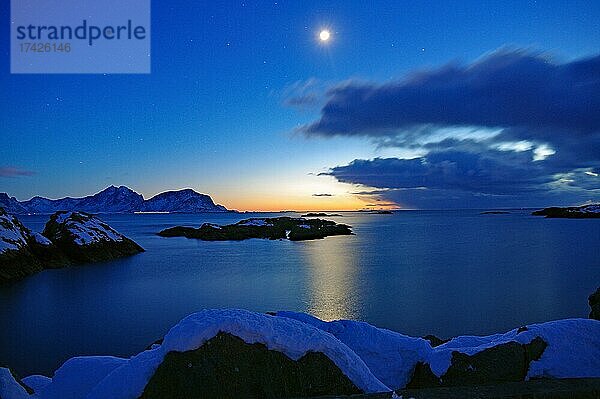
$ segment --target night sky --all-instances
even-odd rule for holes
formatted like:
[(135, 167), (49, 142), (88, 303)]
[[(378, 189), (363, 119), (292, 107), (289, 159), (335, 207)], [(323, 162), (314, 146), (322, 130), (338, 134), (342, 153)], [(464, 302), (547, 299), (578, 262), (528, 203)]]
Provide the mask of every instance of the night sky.
[[(382, 206), (410, 208), (469, 208), (568, 205), (600, 200), (600, 3), (596, 1), (465, 1), (461, 2), (341, 1), (212, 2), (175, 0), (152, 3), (152, 73), (148, 75), (11, 75), (9, 71), (9, 1), (2, 1), (0, 92), (0, 191), (24, 200), (38, 194), (52, 198), (93, 194), (111, 184), (128, 186), (147, 197), (166, 190), (189, 187), (212, 196), (216, 202), (238, 210), (323, 209), (355, 209)], [(332, 34), (326, 43), (318, 38), (323, 29)]]

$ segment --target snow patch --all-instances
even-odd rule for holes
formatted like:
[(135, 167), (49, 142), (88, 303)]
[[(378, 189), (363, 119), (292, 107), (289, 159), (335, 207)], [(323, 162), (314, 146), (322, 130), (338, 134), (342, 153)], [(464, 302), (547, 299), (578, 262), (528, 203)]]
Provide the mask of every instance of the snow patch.
[(272, 223), (264, 219), (257, 218), (253, 218), (237, 223), (237, 225), (242, 226), (256, 226), (260, 227), (265, 226), (272, 226)]
[(600, 321), (589, 319), (567, 319), (537, 324), (527, 325), (527, 330), (519, 333), (517, 328), (505, 333), (481, 337), (475, 336), (463, 336), (457, 337), (446, 343), (434, 348), (429, 362), (432, 370), (437, 376), (443, 375), (450, 365), (452, 351), (457, 351), (469, 355), (473, 355), (491, 347), (510, 342), (516, 342), (522, 344), (530, 344), (536, 337), (540, 337), (548, 344), (539, 360), (531, 362), (527, 378), (545, 377), (550, 378), (571, 378), (600, 377)]
[(588, 213), (600, 213), (600, 204), (589, 204), (591, 205), (586, 205), (579, 208), (580, 213), (581, 212)]
[(34, 241), (39, 244), (44, 246), (48, 246), (52, 245), (52, 242), (47, 238), (41, 234), (39, 233), (34, 233), (32, 237), (33, 237)]
[(27, 240), (29, 236), (29, 231), (13, 216), (2, 211), (0, 214), (0, 253), (10, 250), (19, 250), (27, 246)]
[(326, 322), (304, 313), (288, 312), (277, 312), (277, 316), (295, 319), (314, 326), (333, 335), (356, 353), (367, 365), (375, 376), (390, 388), (395, 389), (404, 387), (410, 380), (414, 368), (417, 362), (426, 362), (432, 349), (428, 341), (420, 338), (416, 338), (373, 326), (364, 322), (345, 320)]
[(203, 223), (203, 225), (201, 227), (205, 226), (220, 230), (222, 229), (222, 226), (218, 225), (219, 224), (209, 223)]
[(87, 357), (75, 357), (68, 360), (56, 371), (50, 383), (43, 387), (37, 395), (41, 399), (76, 399), (85, 398), (89, 391), (111, 372), (121, 366), (128, 362), (126, 359), (108, 356), (91, 356)]
[(456, 351), (469, 355), (474, 355), (488, 348), (510, 342), (530, 344), (536, 337), (540, 337), (548, 344), (539, 360), (531, 362), (527, 377), (566, 378), (600, 377), (600, 321), (589, 319), (568, 319), (528, 325), (526, 330), (519, 333), (517, 328), (505, 333), (486, 336), (459, 336), (442, 345), (432, 348), (426, 340), (407, 336), (391, 331), (378, 328), (362, 322), (344, 320), (325, 322), (307, 314), (291, 312), (278, 312), (277, 316), (292, 318), (307, 323), (332, 334), (360, 356), (378, 379), (393, 389), (404, 387), (411, 377), (412, 370), (418, 361), (429, 364), (433, 373), (439, 377), (446, 373), (451, 364), (452, 352)]
[(77, 245), (87, 245), (100, 242), (111, 241), (122, 241), (126, 238), (121, 234), (95, 216), (78, 212), (57, 212), (55, 222), (61, 224), (76, 238), (74, 240)]
[(43, 388), (52, 382), (52, 379), (46, 376), (42, 375), (32, 375), (22, 379), (22, 382), (33, 390), (35, 394), (39, 394)]
[(11, 373), (9, 369), (5, 368), (0, 368), (0, 399), (25, 399), (30, 397), (25, 388), (18, 383), (14, 378)]

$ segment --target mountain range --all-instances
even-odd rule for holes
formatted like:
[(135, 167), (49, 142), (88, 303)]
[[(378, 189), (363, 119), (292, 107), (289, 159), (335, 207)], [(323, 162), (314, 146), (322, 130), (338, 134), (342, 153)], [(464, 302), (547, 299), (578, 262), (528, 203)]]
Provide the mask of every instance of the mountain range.
[(141, 195), (125, 186), (116, 187), (110, 186), (98, 193), (81, 198), (74, 198), (68, 197), (56, 200), (37, 196), (25, 201), (18, 201), (15, 197), (11, 197), (6, 193), (0, 193), (0, 207), (4, 208), (8, 213), (17, 214), (50, 214), (60, 210), (69, 211), (80, 211), (92, 213), (123, 213), (146, 212), (191, 213), (216, 212), (229, 212), (224, 206), (215, 204), (209, 195), (199, 193), (191, 189), (163, 192), (147, 200)]

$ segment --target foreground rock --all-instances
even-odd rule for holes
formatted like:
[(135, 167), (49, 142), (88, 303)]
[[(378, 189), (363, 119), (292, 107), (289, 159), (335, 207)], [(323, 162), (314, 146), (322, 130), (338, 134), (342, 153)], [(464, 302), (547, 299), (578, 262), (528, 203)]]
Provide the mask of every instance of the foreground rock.
[(164, 398), (272, 398), (383, 392), (390, 390), (379, 381), (356, 354), (333, 336), (309, 325), (292, 319), (233, 309), (200, 311), (183, 319), (167, 333), (161, 343), (128, 359), (103, 356), (76, 357), (68, 360), (57, 370), (49, 384), (43, 384), (36, 394), (39, 399), (61, 398), (116, 399)]
[(46, 225), (43, 234), (33, 233), (23, 225), (16, 217), (8, 214), (0, 207), (0, 283), (16, 280), (49, 268), (60, 268), (74, 264), (109, 260), (142, 252), (142, 248), (134, 242), (116, 231), (96, 217), (88, 214), (73, 212), (58, 212), (54, 214)]
[[(600, 378), (600, 321), (587, 319), (569, 319), (525, 326), (504, 333), (487, 336), (459, 336), (432, 348), (428, 340), (407, 336), (361, 322), (346, 320), (325, 322), (304, 313), (280, 312), (270, 315), (234, 309), (200, 311), (185, 318), (148, 349), (128, 359), (106, 356), (75, 357), (65, 362), (50, 379), (42, 376), (29, 376), (21, 380), (35, 391), (36, 399), (71, 398), (103, 399), (172, 398), (239, 398), (302, 397), (323, 395), (372, 394), (399, 389), (425, 389), (429, 392), (448, 392), (455, 387), (503, 386), (538, 379)], [(4, 385), (23, 394), (16, 379), (4, 371), (4, 381), (0, 381), (0, 398), (5, 398)], [(469, 393), (469, 389), (459, 389), (455, 392)]]
[(145, 399), (159, 399), (169, 397), (174, 391), (181, 398), (230, 398), (245, 397), (268, 398), (297, 397), (310, 397), (328, 395), (346, 395), (362, 393), (327, 356), (320, 352), (308, 352), (298, 359), (293, 360), (280, 351), (270, 350), (262, 343), (249, 344), (231, 334), (219, 333), (197, 349), (184, 352), (169, 352), (147, 384), (141, 397)]
[(243, 220), (234, 224), (221, 226), (205, 222), (200, 228), (195, 228), (178, 226), (166, 229), (157, 234), (164, 237), (174, 237), (181, 236), (209, 241), (242, 240), (253, 238), (272, 239), (287, 239), (294, 241), (317, 239), (335, 235), (351, 235), (352, 231), (349, 226), (322, 219), (311, 219), (284, 217), (276, 218), (255, 218)]
[(287, 312), (277, 312), (278, 317), (290, 317), (314, 326), (333, 335), (360, 356), (376, 377), (391, 389), (460, 386), (470, 386), (505, 383), (511, 381), (523, 381), (536, 378), (567, 378), (600, 377), (600, 321), (586, 319), (567, 319), (517, 328), (506, 333), (487, 336), (460, 336), (434, 347), (425, 339), (406, 336), (392, 331), (377, 328), (366, 323), (345, 320), (325, 322), (303, 313)]
[(531, 214), (538, 216), (544, 216), (548, 218), (600, 218), (600, 204), (591, 204), (577, 207), (554, 207), (546, 208), (542, 210), (535, 211)]
[(132, 255), (145, 251), (138, 244), (124, 236), (96, 217), (87, 213), (59, 211), (51, 216), (44, 229), (43, 235), (49, 239), (71, 260), (76, 263), (99, 262)]

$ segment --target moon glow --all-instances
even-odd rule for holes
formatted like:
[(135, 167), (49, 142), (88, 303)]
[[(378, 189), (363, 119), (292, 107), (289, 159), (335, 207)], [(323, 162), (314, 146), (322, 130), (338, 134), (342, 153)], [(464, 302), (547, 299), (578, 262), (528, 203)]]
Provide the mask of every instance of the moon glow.
[(319, 34), (319, 40), (322, 42), (326, 42), (330, 39), (331, 35), (329, 31), (330, 30), (323, 29), (325, 30), (321, 30)]

